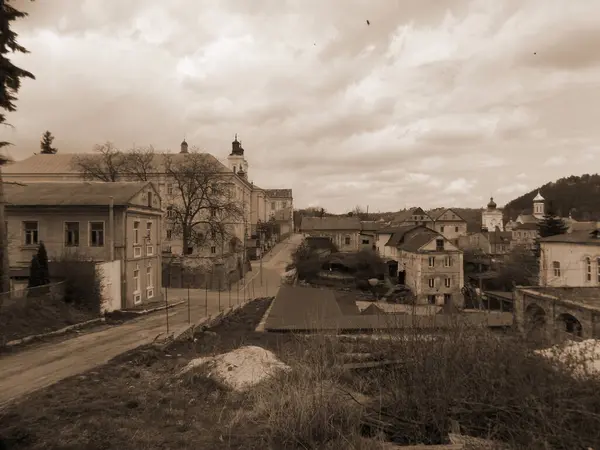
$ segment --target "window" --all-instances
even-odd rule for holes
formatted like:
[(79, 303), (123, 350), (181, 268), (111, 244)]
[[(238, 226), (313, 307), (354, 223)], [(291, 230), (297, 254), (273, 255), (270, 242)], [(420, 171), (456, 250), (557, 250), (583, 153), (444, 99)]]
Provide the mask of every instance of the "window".
[(369, 240), (367, 239), (363, 239), (362, 242), (362, 244), (367, 245), (369, 244)]
[(436, 304), (436, 296), (434, 295), (428, 295), (427, 298), (429, 304), (434, 305)]
[(444, 261), (444, 266), (447, 267), (451, 267), (452, 265), (452, 257), (450, 256), (445, 256)]
[(167, 193), (168, 195), (172, 195), (173, 193), (173, 186), (170, 182), (168, 185), (167, 183)]
[(215, 246), (211, 246), (211, 254), (216, 254), (216, 248)]
[(440, 228), (440, 232), (442, 232), (443, 234), (444, 230), (444, 226), (441, 226)]
[(429, 257), (428, 259), (428, 263), (429, 267), (434, 267), (435, 265), (435, 257)]
[(282, 208), (286, 208), (287, 207), (287, 203), (288, 202), (284, 201), (282, 203)]
[(146, 236), (151, 242), (152, 236), (152, 223), (153, 222), (149, 221), (147, 222), (146, 223)]
[(146, 255), (149, 256), (153, 256), (154, 254), (154, 249), (153, 245), (147, 245), (146, 248)]
[(134, 245), (138, 245), (139, 243), (139, 231), (140, 223), (139, 221), (135, 221), (133, 225), (133, 243)]
[(434, 288), (435, 286), (435, 279), (433, 278), (429, 278), (428, 283), (428, 284), (430, 288)]
[(216, 208), (212, 207), (210, 209), (210, 217), (216, 217)]
[(276, 202), (271, 202), (271, 209), (274, 210), (276, 209)]
[(553, 269), (554, 275), (555, 277), (559, 277), (561, 276), (560, 263), (561, 262), (555, 261), (553, 263)]
[(585, 258), (586, 268), (586, 279), (588, 282), (591, 281), (592, 277), (592, 271), (591, 258), (587, 257)]
[(38, 229), (38, 221), (27, 221), (23, 223), (24, 229), (24, 245), (37, 245), (39, 236)]
[(134, 277), (134, 293), (139, 293), (140, 291), (140, 275), (139, 264), (136, 264), (133, 277)]
[(168, 229), (167, 231), (166, 229), (166, 239), (168, 240), (172, 240), (172, 230)]
[(100, 247), (104, 246), (104, 222), (90, 222), (90, 246), (95, 247)]
[(75, 247), (79, 246), (79, 222), (66, 222), (65, 225), (65, 243), (64, 243), (66, 247)]
[(459, 232), (459, 228), (457, 225), (455, 228), (455, 232), (458, 233)]
[(444, 284), (446, 288), (450, 288), (451, 286), (451, 278), (445, 278), (445, 280)]
[(444, 249), (444, 240), (442, 239), (436, 239), (436, 251), (443, 251)]
[(146, 283), (147, 289), (149, 289), (153, 287), (153, 273), (151, 264), (149, 264), (146, 269)]
[(152, 202), (153, 198), (152, 196), (152, 192), (148, 192), (147, 199), (147, 205), (148, 207), (152, 207)]
[(444, 304), (446, 304), (447, 305), (452, 303), (452, 294), (444, 294)]
[(351, 244), (351, 240), (350, 236), (346, 236), (345, 239), (345, 245), (349, 245)]
[(168, 206), (166, 210), (166, 217), (170, 219), (176, 218), (175, 217), (175, 211), (174, 211), (172, 206)]

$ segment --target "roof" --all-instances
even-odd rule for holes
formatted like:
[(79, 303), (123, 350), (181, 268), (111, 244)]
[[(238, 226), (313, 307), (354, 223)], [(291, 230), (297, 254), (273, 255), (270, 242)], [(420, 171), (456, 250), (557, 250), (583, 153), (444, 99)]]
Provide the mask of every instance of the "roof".
[(578, 231), (592, 231), (597, 228), (600, 224), (599, 222), (591, 221), (587, 221), (585, 222), (574, 222), (570, 224), (570, 230), (571, 232)]
[(387, 242), (385, 246), (393, 247), (397, 247), (404, 237), (407, 232), (420, 226), (417, 225), (405, 225), (403, 226), (395, 227), (388, 230), (392, 230), (391, 235)]
[(538, 230), (538, 221), (534, 222), (536, 223), (529, 222), (518, 224), (515, 228), (514, 226), (514, 230)]
[[(443, 208), (439, 209), (433, 210), (427, 213), (434, 221), (453, 222), (461, 221), (462, 222), (466, 222), (464, 218), (463, 218), (451, 208)], [(439, 218), (448, 211), (449, 211), (456, 215), (457, 219), (451, 219), (445, 220)]]
[[(80, 173), (74, 163), (76, 157), (82, 157), (99, 158), (102, 156), (97, 153), (58, 153), (56, 154), (37, 154), (25, 159), (3, 167), (3, 173), (8, 174), (47, 174), (51, 175), (68, 174), (75, 174)], [(154, 156), (154, 163), (157, 168), (157, 172), (164, 171), (165, 157), (169, 156), (173, 162), (184, 159), (187, 155), (196, 153), (191, 152), (186, 154), (176, 153), (156, 153)], [(210, 160), (220, 165), (222, 169), (229, 170), (219, 160), (209, 153), (200, 153)]]
[(534, 199), (533, 200), (534, 202), (543, 201), (545, 200), (544, 197), (542, 197), (540, 192), (538, 190), (538, 192)]
[(65, 182), (61, 183), (53, 182), (38, 182), (34, 183), (21, 183), (17, 184), (5, 183), (4, 190), (6, 204), (16, 206), (89, 206), (108, 205), (111, 196), (115, 205), (128, 205), (133, 197), (148, 185), (153, 185), (149, 182)]
[(405, 235), (405, 241), (398, 246), (399, 249), (409, 252), (417, 252), (420, 248), (429, 243), (432, 239), (437, 238), (444, 238), (441, 234), (435, 231), (425, 227), (419, 227), (410, 232)]
[(539, 221), (540, 220), (533, 215), (531, 214), (521, 214), (516, 218), (518, 219), (520, 218), (523, 223), (536, 223), (536, 225)]
[(573, 243), (577, 244), (598, 245), (600, 246), (600, 230), (588, 231), (583, 231), (576, 231), (568, 233), (541, 238), (539, 242), (546, 243)]
[(507, 232), (496, 231), (492, 232), (488, 232), (487, 235), (489, 241), (491, 245), (495, 244), (510, 243), (512, 240), (512, 232)]
[(364, 231), (378, 231), (381, 227), (380, 223), (373, 221), (361, 221), (361, 230)]
[(275, 198), (275, 197), (280, 198), (292, 198), (292, 189), (264, 189), (268, 197)]
[(323, 231), (327, 230), (334, 231), (361, 231), (361, 223), (358, 217), (331, 217), (304, 217), (302, 218), (300, 227), (301, 231)]

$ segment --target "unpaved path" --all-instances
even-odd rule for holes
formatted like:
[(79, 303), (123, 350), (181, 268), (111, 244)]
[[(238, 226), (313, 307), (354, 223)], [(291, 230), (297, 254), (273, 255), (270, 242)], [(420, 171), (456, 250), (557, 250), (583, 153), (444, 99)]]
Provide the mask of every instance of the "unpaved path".
[[(160, 334), (166, 332), (166, 312), (153, 313), (130, 322), (99, 331), (87, 333), (77, 337), (60, 342), (42, 344), (15, 354), (0, 355), (0, 408), (21, 396), (50, 385), (65, 378), (78, 374), (103, 364), (122, 353), (151, 342)], [(253, 263), (253, 270), (246, 275), (246, 287), (240, 286), (236, 291), (219, 293), (193, 289), (190, 293), (190, 314), (192, 322), (196, 322), (206, 316), (206, 311), (210, 315), (214, 315), (229, 306), (244, 302), (248, 299), (276, 295), (279, 287), (280, 276), (290, 258), (290, 253), (301, 240), (300, 234), (294, 236), (277, 245), (262, 263), (262, 275), (260, 263)], [(188, 307), (186, 303), (169, 310), (169, 331), (178, 329), (188, 323)], [(168, 289), (168, 296), (170, 301), (177, 299), (187, 300), (187, 289)]]

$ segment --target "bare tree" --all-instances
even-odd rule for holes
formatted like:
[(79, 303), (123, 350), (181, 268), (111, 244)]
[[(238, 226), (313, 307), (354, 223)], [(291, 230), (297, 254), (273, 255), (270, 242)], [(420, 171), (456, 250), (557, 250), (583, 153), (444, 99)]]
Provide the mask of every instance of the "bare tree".
[(156, 152), (152, 146), (145, 147), (134, 147), (128, 152), (124, 153), (123, 172), (128, 180), (137, 181), (150, 181), (150, 177), (158, 172), (158, 168), (156, 162)]
[(88, 180), (111, 182), (119, 181), (125, 171), (126, 159), (125, 155), (109, 141), (105, 143), (94, 147), (95, 155), (78, 155), (73, 158), (72, 163), (72, 168), (82, 173), (83, 177)]
[(109, 182), (113, 182), (125, 180), (130, 181), (149, 181), (150, 177), (158, 172), (156, 164), (156, 152), (152, 146), (142, 147), (135, 147), (127, 152), (123, 152), (110, 142), (93, 147), (95, 154), (89, 155), (78, 155), (73, 159), (72, 164), (73, 168), (81, 173), (85, 179), (89, 180)]
[(203, 153), (191, 152), (184, 155), (164, 154), (164, 170), (167, 180), (172, 183), (172, 191), (170, 203), (167, 207), (167, 219), (171, 224), (173, 233), (182, 238), (184, 254), (191, 254), (194, 248), (204, 247), (208, 242), (217, 245), (224, 245), (232, 236), (233, 227), (242, 222), (244, 213), (242, 203), (236, 198), (234, 185), (230, 174), (223, 169), (220, 163), (210, 155)]

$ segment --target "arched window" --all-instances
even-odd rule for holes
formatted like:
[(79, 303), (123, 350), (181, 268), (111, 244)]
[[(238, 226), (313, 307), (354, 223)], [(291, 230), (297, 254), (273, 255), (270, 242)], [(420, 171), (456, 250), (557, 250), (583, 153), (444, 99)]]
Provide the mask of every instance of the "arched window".
[(586, 280), (589, 282), (591, 282), (592, 278), (592, 268), (591, 259), (590, 257), (586, 257), (585, 259), (586, 269)]

